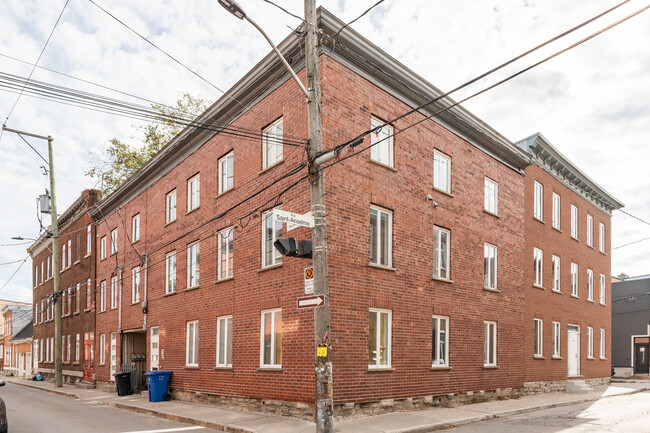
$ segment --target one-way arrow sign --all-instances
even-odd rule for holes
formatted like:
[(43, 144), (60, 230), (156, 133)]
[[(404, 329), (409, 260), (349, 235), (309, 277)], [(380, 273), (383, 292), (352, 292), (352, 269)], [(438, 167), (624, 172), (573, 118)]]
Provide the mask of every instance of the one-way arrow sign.
[(309, 296), (298, 298), (297, 305), (299, 309), (308, 308), (318, 307), (324, 305), (324, 295), (315, 295), (313, 296)]

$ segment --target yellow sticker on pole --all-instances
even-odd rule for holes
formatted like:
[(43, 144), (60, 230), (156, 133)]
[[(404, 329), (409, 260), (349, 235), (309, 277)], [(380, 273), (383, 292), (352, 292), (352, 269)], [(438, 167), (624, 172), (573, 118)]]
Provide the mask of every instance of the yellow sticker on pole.
[(327, 346), (318, 346), (317, 349), (317, 357), (327, 357)]

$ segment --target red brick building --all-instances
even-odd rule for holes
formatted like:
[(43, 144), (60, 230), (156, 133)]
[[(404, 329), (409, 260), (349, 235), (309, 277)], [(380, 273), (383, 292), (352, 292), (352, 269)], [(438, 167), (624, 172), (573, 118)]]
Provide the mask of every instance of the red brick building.
[[(25, 350), (25, 340), (30, 340), (25, 335), (25, 327), (32, 322), (32, 308), (29, 304), (12, 302), (3, 300), (1, 309), (2, 317), (2, 327), (0, 343), (2, 355), (1, 369), (5, 375), (22, 375), (28, 370), (31, 363), (31, 359), (26, 359), (25, 352), (32, 352)], [(21, 334), (21, 338), (15, 340), (13, 339)]]
[(551, 389), (564, 389), (567, 378), (583, 378), (592, 383), (608, 381), (611, 374), (610, 338), (611, 332), (611, 284), (610, 280), (611, 258), (611, 212), (624, 206), (582, 172), (538, 133), (517, 143), (530, 154), (534, 163), (526, 169), (526, 209), (525, 222), (526, 230), (525, 253), (526, 261), (524, 290), (526, 302), (524, 326), (526, 325), (524, 353), (526, 387), (534, 389), (541, 385)]
[[(62, 310), (62, 355), (63, 377), (66, 382), (94, 381), (93, 361), (94, 351), (94, 330), (95, 326), (94, 291), (95, 268), (94, 245), (95, 225), (89, 214), (89, 210), (100, 200), (102, 194), (96, 190), (84, 190), (76, 201), (59, 217), (60, 283)], [(54, 377), (54, 303), (52, 241), (45, 232), (27, 251), (31, 254), (34, 271), (34, 288), (33, 299), (34, 321), (34, 364), (38, 372), (47, 377)]]

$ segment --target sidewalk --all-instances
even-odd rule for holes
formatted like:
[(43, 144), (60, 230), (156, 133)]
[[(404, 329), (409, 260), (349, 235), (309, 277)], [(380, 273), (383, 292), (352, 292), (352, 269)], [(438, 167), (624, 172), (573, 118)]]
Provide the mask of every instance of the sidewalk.
[[(503, 416), (597, 400), (601, 398), (650, 390), (650, 380), (645, 381), (618, 382), (608, 386), (597, 387), (593, 392), (581, 394), (553, 393), (532, 395), (515, 399), (464, 405), (453, 408), (436, 408), (407, 412), (398, 412), (370, 417), (340, 420), (335, 423), (335, 431), (341, 433), (416, 433), (442, 429)], [(11, 377), (4, 378), (8, 385), (19, 385), (43, 390), (78, 399), (91, 404), (106, 405), (178, 421), (234, 433), (314, 433), (316, 424), (308, 421), (262, 413), (238, 411), (230, 409), (222, 409), (217, 406), (178, 401), (150, 403), (147, 392), (136, 395), (119, 397), (115, 394), (100, 390), (78, 388), (72, 385), (65, 385), (61, 388), (55, 388), (52, 382), (39, 382)]]

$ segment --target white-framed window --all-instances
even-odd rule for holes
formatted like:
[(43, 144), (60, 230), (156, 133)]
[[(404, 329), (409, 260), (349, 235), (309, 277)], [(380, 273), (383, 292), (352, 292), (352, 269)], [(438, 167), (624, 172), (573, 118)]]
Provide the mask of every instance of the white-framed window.
[(199, 207), (200, 205), (200, 176), (198, 173), (187, 181), (187, 211), (189, 212)]
[(218, 279), (220, 280), (232, 277), (233, 275), (233, 227), (229, 227), (218, 232)]
[(110, 368), (109, 373), (110, 381), (115, 382), (115, 377), (114, 375), (117, 371), (117, 332), (110, 332)]
[(374, 131), (370, 134), (371, 138), (371, 159), (388, 166), (393, 167), (393, 127), (374, 117), (371, 117), (371, 129)]
[(449, 349), (449, 317), (441, 316), (434, 316), (432, 318), (432, 365), (438, 367), (445, 367), (449, 366), (449, 359), (448, 355)]
[(282, 223), (278, 221), (274, 221), (272, 209), (263, 213), (262, 218), (262, 268), (273, 266), (282, 263), (282, 255), (273, 245), (276, 240), (282, 237), (283, 232)]
[(375, 206), (370, 206), (370, 263), (388, 267), (392, 267), (392, 212), (383, 208)]
[(606, 287), (606, 282), (605, 275), (601, 274), (600, 275), (600, 283), (599, 300), (601, 305), (605, 305), (606, 303), (606, 297), (605, 293)]
[(267, 127), (262, 131), (263, 139), (263, 161), (262, 168), (265, 169), (274, 165), (283, 159), (283, 118), (280, 118)]
[(111, 289), (110, 287), (111, 294), (110, 292), (111, 298), (111, 307), (109, 308), (113, 309), (117, 308), (118, 300), (118, 290), (117, 286), (118, 284), (118, 280), (117, 276), (113, 276), (111, 279)]
[(216, 364), (217, 367), (232, 367), (232, 316), (222, 316), (217, 318), (217, 341)]
[(497, 289), (497, 246), (485, 242), (484, 247), (484, 287), (491, 289)]
[(593, 279), (593, 272), (591, 269), (587, 269), (587, 300), (593, 302), (593, 295), (594, 290)]
[(33, 318), (33, 324), (37, 324), (38, 322), (38, 305), (34, 305)]
[(600, 359), (606, 359), (606, 346), (605, 329), (600, 328), (600, 345), (599, 349), (600, 353)]
[(539, 181), (534, 181), (534, 217), (539, 220), (543, 220), (543, 186)]
[(176, 189), (175, 189), (166, 194), (166, 223), (170, 223), (176, 220)]
[(534, 319), (534, 357), (543, 357), (543, 321), (540, 319)]
[(41, 300), (40, 309), (40, 318), (39, 322), (42, 323), (44, 322), (44, 311), (46, 307), (45, 305), (45, 301), (43, 300)]
[(111, 255), (116, 253), (118, 249), (118, 234), (117, 229), (115, 229), (111, 231)]
[(42, 285), (44, 281), (44, 263), (45, 262), (41, 261), (40, 268), (40, 284)]
[(47, 279), (52, 278), (52, 270), (51, 266), (52, 256), (48, 256), (47, 261)]
[(73, 293), (72, 291), (72, 287), (70, 287), (68, 288), (67, 307), (67, 313), (68, 315), (72, 314), (72, 297)]
[(578, 208), (574, 205), (572, 203), (571, 208), (571, 237), (575, 239), (578, 239)]
[(578, 297), (578, 265), (574, 263), (571, 263), (571, 295), (575, 297)]
[[(45, 361), (44, 360), (43, 356), (44, 352), (44, 347), (43, 340), (42, 338), (39, 342), (39, 357), (38, 361), (41, 362)], [(2, 351), (1, 346), (0, 348), (0, 354)], [(45, 352), (46, 354), (48, 353), (46, 352)], [(47, 342), (47, 339), (46, 340)]]
[(106, 340), (106, 338), (105, 334), (100, 334), (99, 337), (99, 365), (104, 365), (105, 363)]
[(80, 309), (80, 301), (81, 297), (80, 294), (80, 290), (81, 284), (79, 283), (78, 282), (76, 286), (75, 297), (75, 312), (78, 313), (79, 313)]
[(450, 279), (450, 231), (434, 225), (433, 236), (433, 277), (436, 278), (448, 280)]
[(553, 358), (561, 358), (561, 326), (559, 322), (553, 322), (553, 355), (552, 353)]
[(70, 238), (68, 241), (68, 262), (67, 266), (70, 267), (72, 264), (72, 241)]
[(437, 189), (451, 194), (451, 157), (448, 156), (434, 149), (433, 187)]
[(37, 264), (34, 268), (34, 275), (33, 280), (34, 284), (33, 288), (36, 289), (38, 285), (38, 267)]
[(591, 327), (587, 327), (587, 358), (592, 359), (593, 359), (593, 328)]
[(605, 253), (605, 226), (603, 223), (599, 223), (599, 251), (603, 253)]
[(534, 285), (539, 287), (543, 287), (543, 250), (536, 248), (534, 248)]
[(75, 345), (75, 358), (74, 362), (79, 364), (80, 360), (80, 334), (78, 333), (76, 334)]
[(100, 282), (100, 311), (106, 311), (106, 281), (105, 280)]
[[(61, 271), (65, 270), (66, 266), (66, 245), (64, 242), (62, 246), (61, 263)], [(35, 271), (35, 288), (38, 280), (37, 275), (38, 277), (37, 270), (38, 268), (36, 266)]]
[(484, 209), (489, 212), (493, 214), (498, 214), (498, 183), (492, 180), (485, 176), (484, 183)]
[(176, 291), (176, 252), (172, 251), (166, 255), (166, 278), (165, 293), (167, 294), (172, 293)]
[(552, 227), (560, 230), (561, 227), (560, 222), (560, 210), (561, 202), (559, 194), (554, 192), (552, 196)]
[(67, 351), (66, 352), (66, 362), (69, 363), (70, 363), (71, 359), (71, 335), (67, 335), (66, 344)]
[(593, 218), (592, 216), (588, 214), (587, 217), (587, 245), (593, 247)]
[(552, 290), (556, 292), (560, 292), (561, 290), (560, 266), (560, 258), (557, 256), (553, 255), (552, 257), (553, 279), (553, 285)]
[(132, 217), (132, 237), (131, 242), (135, 242), (139, 241), (140, 237), (140, 214), (138, 214)]
[(233, 179), (234, 181), (233, 171), (234, 153), (230, 152), (218, 161), (219, 173), (219, 181), (218, 190), (219, 194), (223, 193), (233, 188)]
[(368, 358), (369, 368), (389, 368), (391, 365), (391, 338), (392, 316), (392, 310), (386, 310), (370, 308), (369, 313), (369, 329), (368, 352)]
[(198, 359), (199, 337), (199, 324), (198, 319), (194, 321), (188, 321), (186, 324), (186, 366), (198, 367)]
[(100, 240), (100, 259), (102, 260), (106, 258), (106, 236), (103, 236)]
[(261, 313), (260, 351), (260, 367), (265, 368), (281, 368), (282, 360), (282, 309), (263, 310)]
[(497, 366), (497, 322), (491, 321), (484, 321), (484, 367)]
[[(61, 317), (64, 317), (66, 314), (66, 291), (64, 288), (61, 295)], [(5, 336), (7, 333), (8, 332), (5, 332)]]
[(140, 298), (140, 268), (135, 266), (132, 270), (132, 303), (136, 303), (139, 302)]
[(52, 339), (48, 338), (44, 341), (46, 341), (45, 361), (45, 362), (49, 363), (51, 358), (50, 357), (50, 348), (51, 340)]
[(86, 309), (91, 309), (93, 302), (91, 286), (91, 282), (92, 283), (90, 278), (88, 278), (87, 281), (86, 301)]
[(55, 343), (54, 337), (50, 337), (49, 358), (49, 362), (54, 362), (54, 341)]
[(199, 287), (199, 242), (196, 242), (189, 245), (187, 249), (187, 288), (195, 287)]
[(90, 255), (92, 251), (92, 230), (91, 225), (87, 225), (86, 248), (86, 255)]

